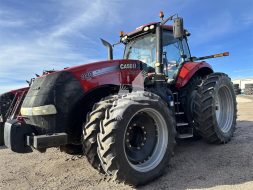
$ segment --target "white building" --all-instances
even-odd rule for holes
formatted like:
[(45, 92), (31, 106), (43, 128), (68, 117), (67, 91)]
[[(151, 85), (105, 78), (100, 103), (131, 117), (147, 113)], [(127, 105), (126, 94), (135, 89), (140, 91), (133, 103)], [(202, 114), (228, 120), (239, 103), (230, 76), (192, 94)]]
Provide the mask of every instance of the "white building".
[(235, 84), (239, 84), (239, 86), (243, 91), (245, 87), (245, 84), (250, 84), (248, 83), (253, 84), (253, 78), (246, 78), (244, 79), (237, 79), (232, 81), (234, 85)]

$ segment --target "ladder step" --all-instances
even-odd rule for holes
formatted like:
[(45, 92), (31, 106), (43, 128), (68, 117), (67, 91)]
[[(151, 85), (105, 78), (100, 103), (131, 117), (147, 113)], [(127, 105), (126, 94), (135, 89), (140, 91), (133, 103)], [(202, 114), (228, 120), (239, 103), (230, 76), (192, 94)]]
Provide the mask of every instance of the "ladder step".
[(175, 115), (183, 115), (185, 113), (183, 112), (175, 112)]
[(188, 123), (177, 123), (177, 126), (188, 126)]
[(178, 133), (177, 138), (181, 139), (192, 138), (193, 136), (193, 134), (189, 134), (187, 133), (185, 134), (179, 134)]

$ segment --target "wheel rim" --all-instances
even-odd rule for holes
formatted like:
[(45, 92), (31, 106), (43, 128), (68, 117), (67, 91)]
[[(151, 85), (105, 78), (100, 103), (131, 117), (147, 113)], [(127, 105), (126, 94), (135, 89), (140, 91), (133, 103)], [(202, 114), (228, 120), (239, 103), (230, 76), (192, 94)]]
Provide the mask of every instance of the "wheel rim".
[(219, 88), (216, 98), (216, 118), (218, 125), (219, 129), (224, 133), (226, 133), (230, 130), (233, 123), (234, 110), (234, 106), (233, 97), (228, 87), (224, 86), (220, 87), (222, 88)]
[(155, 168), (162, 160), (166, 151), (168, 142), (168, 131), (167, 127), (166, 122), (161, 114), (157, 111), (151, 108), (144, 108), (137, 112), (130, 120), (125, 131), (124, 138), (124, 150), (126, 158), (131, 167), (136, 170), (140, 172), (146, 172), (151, 170)]

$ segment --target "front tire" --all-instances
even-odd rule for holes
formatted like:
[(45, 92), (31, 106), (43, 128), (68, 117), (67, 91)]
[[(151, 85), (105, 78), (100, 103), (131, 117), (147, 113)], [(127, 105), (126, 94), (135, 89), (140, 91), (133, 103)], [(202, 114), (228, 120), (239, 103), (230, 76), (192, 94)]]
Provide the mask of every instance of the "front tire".
[(194, 115), (196, 129), (200, 132), (200, 135), (210, 143), (227, 143), (231, 138), (235, 130), (237, 113), (236, 98), (232, 83), (230, 78), (226, 74), (222, 73), (214, 73), (209, 75), (203, 82), (200, 86), (197, 92), (196, 97)]
[(112, 107), (106, 110), (105, 117), (100, 126), (100, 132), (98, 135), (98, 153), (102, 166), (106, 173), (110, 175), (113, 179), (130, 184), (135, 186), (144, 184), (156, 178), (162, 174), (172, 155), (175, 144), (175, 120), (166, 103), (158, 96), (149, 92), (133, 92), (114, 101)]
[(95, 104), (94, 105), (91, 112), (87, 114), (86, 122), (83, 125), (83, 138), (82, 143), (83, 147), (83, 151), (86, 156), (88, 161), (91, 165), (93, 168), (97, 169), (100, 173), (104, 173), (104, 171), (101, 165), (97, 152), (98, 143), (97, 142), (97, 134), (99, 133), (101, 120), (102, 121), (105, 117), (105, 111), (111, 107), (113, 102), (118, 96), (119, 95), (113, 95), (105, 98), (99, 102)]

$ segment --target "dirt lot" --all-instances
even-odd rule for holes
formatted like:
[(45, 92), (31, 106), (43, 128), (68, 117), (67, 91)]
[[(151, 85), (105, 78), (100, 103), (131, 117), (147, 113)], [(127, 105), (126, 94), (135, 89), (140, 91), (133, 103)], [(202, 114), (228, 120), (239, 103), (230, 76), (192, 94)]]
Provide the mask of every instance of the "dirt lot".
[[(209, 145), (202, 141), (192, 141), (188, 140), (180, 142), (176, 149), (175, 155), (171, 161), (166, 174), (157, 180), (139, 189), (173, 189), (177, 190), (192, 189), (249, 189), (253, 189), (253, 97), (241, 96), (237, 98), (238, 102), (238, 124), (234, 137), (230, 143), (223, 145)], [(14, 153), (9, 150), (2, 147), (0, 151), (0, 189), (119, 189), (132, 189), (128, 186), (123, 184), (118, 184), (109, 181), (90, 167), (85, 158), (80, 156), (70, 156), (58, 151), (57, 149), (52, 149), (43, 154), (36, 152), (22, 155)]]

